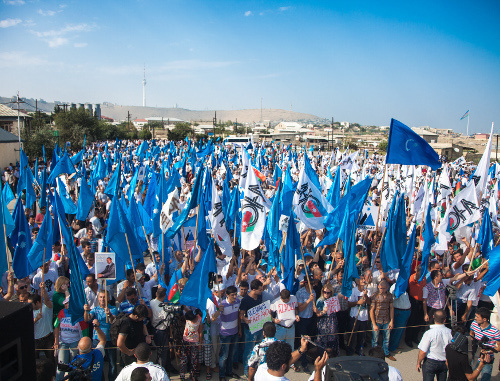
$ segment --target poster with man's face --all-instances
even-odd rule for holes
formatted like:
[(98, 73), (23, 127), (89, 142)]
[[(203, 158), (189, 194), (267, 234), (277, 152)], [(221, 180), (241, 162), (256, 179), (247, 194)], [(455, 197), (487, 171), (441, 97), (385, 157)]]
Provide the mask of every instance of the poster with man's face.
[(105, 252), (95, 252), (95, 264), (96, 278), (99, 282), (99, 280), (115, 280), (116, 278), (115, 253)]

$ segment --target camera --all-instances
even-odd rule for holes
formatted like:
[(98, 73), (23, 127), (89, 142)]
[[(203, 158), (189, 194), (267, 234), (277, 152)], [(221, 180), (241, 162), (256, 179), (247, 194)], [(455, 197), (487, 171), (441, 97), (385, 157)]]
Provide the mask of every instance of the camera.
[(91, 372), (92, 372), (93, 360), (90, 366), (84, 367), (84, 366), (87, 361), (85, 358), (77, 357), (68, 365), (59, 362), (57, 366), (58, 370), (69, 373), (63, 378), (63, 381), (67, 380), (72, 381), (91, 381), (92, 377)]
[(179, 315), (182, 311), (182, 306), (177, 304), (160, 303), (158, 307), (162, 307), (166, 314), (164, 321), (167, 326), (170, 326), (174, 318)]
[(214, 282), (217, 280), (217, 274), (214, 272), (209, 272), (209, 288), (212, 289), (213, 287)]
[(495, 349), (488, 345), (489, 339), (487, 336), (483, 336), (482, 335), (481, 340), (478, 340), (478, 344), (481, 349), (480, 358), (484, 359), (486, 354), (490, 354), (490, 362), (485, 362), (485, 364), (489, 364), (493, 363), (494, 359), (494, 353), (495, 353), (499, 352), (495, 350)]

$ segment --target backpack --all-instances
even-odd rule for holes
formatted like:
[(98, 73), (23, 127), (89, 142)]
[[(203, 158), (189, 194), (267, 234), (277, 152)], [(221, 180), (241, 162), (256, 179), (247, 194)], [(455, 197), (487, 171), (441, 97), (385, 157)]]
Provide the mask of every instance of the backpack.
[(111, 323), (109, 332), (111, 340), (113, 346), (117, 347), (117, 341), (121, 325), (124, 320), (128, 318), (129, 314), (123, 313), (125, 312), (120, 312), (116, 317), (114, 321)]

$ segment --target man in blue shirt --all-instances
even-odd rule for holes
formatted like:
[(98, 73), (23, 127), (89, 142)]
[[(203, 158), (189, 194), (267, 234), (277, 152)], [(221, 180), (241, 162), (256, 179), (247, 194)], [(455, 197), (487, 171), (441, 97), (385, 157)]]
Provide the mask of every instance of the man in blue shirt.
[(104, 354), (104, 347), (106, 343), (106, 336), (99, 326), (99, 322), (96, 318), (93, 322), (94, 326), (94, 331), (96, 331), (99, 341), (95, 349), (92, 349), (92, 340), (88, 337), (84, 337), (79, 341), (78, 346), (79, 354), (75, 358), (70, 365), (80, 359), (84, 359), (85, 361), (82, 366), (83, 369), (92, 369), (91, 374), (91, 381), (101, 381), (103, 376)]
[[(117, 374), (116, 360), (117, 358), (116, 349), (112, 349), (110, 334), (109, 332), (111, 324), (118, 313), (116, 307), (106, 308), (106, 292), (102, 289), (98, 294), (98, 298), (99, 306), (90, 310), (89, 306), (85, 303), (84, 308), (84, 320), (88, 322), (96, 318), (102, 331), (106, 336), (105, 353), (109, 362), (108, 373), (108, 379), (112, 380), (116, 378)], [(94, 330), (93, 339), (93, 344), (96, 345), (99, 341), (98, 335), (96, 330)]]
[(140, 304), (144, 304), (148, 310), (148, 318), (152, 318), (152, 313), (149, 302), (142, 298), (138, 298), (137, 290), (133, 288), (129, 288), (126, 292), (126, 301), (122, 302), (119, 307), (120, 312), (124, 312), (124, 313), (128, 314), (132, 313), (134, 307)]

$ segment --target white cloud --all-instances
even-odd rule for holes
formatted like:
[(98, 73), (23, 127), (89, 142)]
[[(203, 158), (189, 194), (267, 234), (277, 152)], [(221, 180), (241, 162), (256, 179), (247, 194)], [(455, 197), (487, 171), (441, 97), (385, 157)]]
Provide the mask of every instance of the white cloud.
[(82, 42), (84, 43), (74, 43), (74, 47), (77, 48), (83, 48), (88, 46), (88, 43)]
[(7, 19), (3, 20), (0, 20), (0, 28), (6, 28), (14, 26), (22, 22), (22, 20), (20, 19)]
[(289, 6), (282, 6), (284, 7), (280, 7), (279, 10), (280, 12), (284, 12), (291, 9), (291, 7)]
[(19, 51), (14, 51), (12, 52), (0, 52), (0, 68), (30, 67), (37, 66), (47, 65), (48, 63), (47, 61), (39, 57), (35, 56), (30, 56), (27, 52)]
[(247, 17), (252, 15), (253, 14), (252, 11), (248, 10), (250, 11), (246, 11), (244, 14), (246, 17), (247, 15)]
[(58, 30), (50, 30), (42, 32), (32, 31), (35, 35), (41, 38), (46, 37), (52, 37), (63, 36), (69, 33), (74, 32), (87, 32), (93, 30), (95, 26), (84, 23), (79, 24), (75, 24), (73, 25), (69, 24), (62, 28)]
[(58, 14), (58, 12), (50, 10), (45, 11), (40, 9), (39, 10), (38, 8), (37, 13), (43, 16), (54, 16), (57, 12)]
[(4, 3), (10, 5), (24, 5), (25, 3), (25, 1), (23, 0), (3, 0)]
[(47, 44), (48, 42), (49, 47), (54, 48), (65, 45), (68, 43), (68, 39), (63, 37), (57, 37), (50, 39), (46, 40)]

